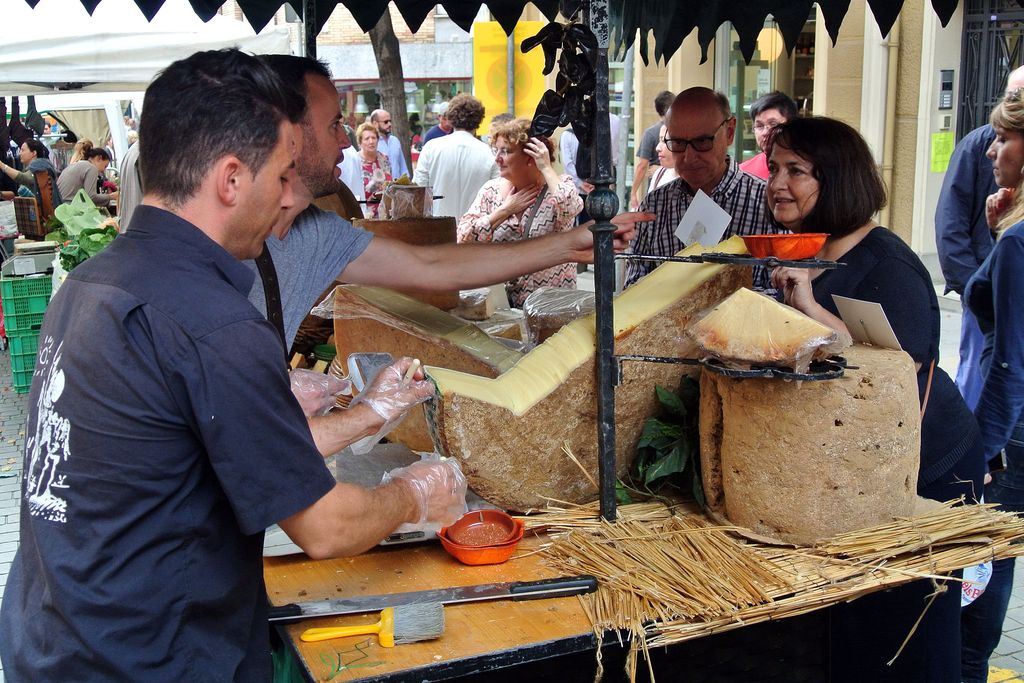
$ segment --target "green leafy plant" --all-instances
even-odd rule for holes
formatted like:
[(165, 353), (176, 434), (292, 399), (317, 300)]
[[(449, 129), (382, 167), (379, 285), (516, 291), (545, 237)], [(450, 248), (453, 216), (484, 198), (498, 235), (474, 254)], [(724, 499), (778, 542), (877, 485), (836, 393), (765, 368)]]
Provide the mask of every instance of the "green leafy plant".
[(691, 498), (704, 505), (704, 498), (700, 475), (699, 436), (698, 416), (699, 406), (699, 385), (691, 377), (684, 377), (677, 393), (656, 385), (655, 391), (663, 414), (646, 419), (638, 444), (638, 455), (628, 479), (617, 483), (617, 497), (620, 503), (634, 502), (637, 498), (656, 497), (670, 495)]

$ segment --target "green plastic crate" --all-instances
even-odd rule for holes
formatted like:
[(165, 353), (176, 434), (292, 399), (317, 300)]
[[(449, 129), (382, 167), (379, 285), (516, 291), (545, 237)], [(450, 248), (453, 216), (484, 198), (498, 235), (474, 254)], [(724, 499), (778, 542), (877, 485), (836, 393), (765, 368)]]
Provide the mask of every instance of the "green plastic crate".
[(12, 384), (16, 393), (28, 393), (31, 387), (33, 375), (33, 370), (31, 369), (27, 371), (12, 371)]
[(13, 372), (30, 372), (34, 370), (36, 355), (35, 353), (25, 354), (12, 354), (10, 356), (11, 367)]
[(19, 276), (11, 274), (10, 261), (5, 262), (0, 277), (0, 293), (7, 332), (38, 332), (52, 293), (52, 276)]
[(8, 332), (7, 334), (10, 352), (12, 356), (16, 354), (22, 355), (27, 354), (36, 355), (38, 348), (38, 331), (30, 332)]
[(4, 300), (3, 305), (5, 327), (8, 334), (15, 333), (33, 333), (38, 334), (40, 328), (44, 317), (44, 312), (32, 313), (20, 313), (8, 312), (7, 307), (7, 302)]
[(0, 294), (3, 298), (5, 303), (10, 299), (32, 297), (44, 297), (48, 300), (52, 291), (52, 275), (32, 276), (16, 276), (5, 273), (0, 280)]

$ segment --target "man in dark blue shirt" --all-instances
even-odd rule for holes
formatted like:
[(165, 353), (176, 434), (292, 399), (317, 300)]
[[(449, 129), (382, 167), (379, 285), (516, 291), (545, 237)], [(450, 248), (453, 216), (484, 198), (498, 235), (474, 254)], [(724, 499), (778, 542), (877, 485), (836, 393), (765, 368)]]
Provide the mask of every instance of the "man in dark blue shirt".
[(203, 52), (169, 66), (147, 91), (142, 124), (140, 161), (147, 192), (128, 233), (74, 271), (50, 304), (42, 330), (28, 416), (20, 538), (0, 612), (0, 655), (7, 681), (51, 681), (71, 675), (88, 681), (268, 681), (271, 676), (266, 607), (261, 560), (263, 529), (276, 522), (313, 558), (356, 553), (375, 544), (403, 522), (450, 521), (460, 475), (445, 463), (417, 463), (392, 482), (371, 490), (335, 483), (314, 444), (302, 412), (290, 392), (276, 330), (246, 301), (254, 276), (239, 260), (256, 257), (278, 216), (293, 204), (294, 158), (301, 144), (294, 125), (304, 112), (301, 99), (258, 60), (237, 51)]

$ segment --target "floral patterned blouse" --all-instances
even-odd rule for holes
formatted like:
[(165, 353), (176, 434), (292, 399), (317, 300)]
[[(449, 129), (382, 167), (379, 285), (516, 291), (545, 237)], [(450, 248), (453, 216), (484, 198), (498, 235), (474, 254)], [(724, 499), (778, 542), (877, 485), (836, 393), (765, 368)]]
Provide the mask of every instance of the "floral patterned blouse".
[[(550, 233), (567, 231), (575, 227), (575, 219), (584, 206), (570, 175), (561, 175), (557, 192), (546, 192), (529, 228), (529, 234), (525, 234), (524, 220), (533, 212), (533, 205), (521, 216), (513, 216), (491, 228), (488, 216), (499, 207), (512, 189), (511, 185), (506, 179), (498, 178), (484, 184), (467, 213), (462, 216), (458, 223), (458, 242), (507, 242), (536, 237)], [(515, 278), (505, 285), (512, 306), (521, 307), (527, 296), (541, 286), (576, 289), (576, 263), (565, 263), (540, 271)]]
[(360, 154), (358, 158), (362, 172), (362, 182), (367, 202), (364, 209), (365, 218), (379, 218), (380, 203), (370, 203), (373, 194), (381, 191), (384, 182), (392, 180), (391, 168), (389, 160), (385, 154), (378, 152), (375, 160), (371, 162), (365, 161)]

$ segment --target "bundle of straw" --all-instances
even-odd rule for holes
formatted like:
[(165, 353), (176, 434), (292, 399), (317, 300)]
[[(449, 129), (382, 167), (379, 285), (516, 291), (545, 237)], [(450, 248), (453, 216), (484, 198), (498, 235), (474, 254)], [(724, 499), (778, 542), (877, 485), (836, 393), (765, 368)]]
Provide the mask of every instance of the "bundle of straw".
[(580, 599), (600, 641), (608, 630), (630, 638), (630, 654), (626, 664), (632, 680), (639, 655), (645, 655), (649, 647), (664, 646), (750, 624), (803, 614), (885, 588), (923, 578), (948, 579), (949, 572), (986, 561), (1024, 555), (1024, 522), (1016, 515), (996, 511), (992, 505), (957, 505), (953, 501), (927, 513), (835, 537), (810, 549), (759, 544), (733, 533), (736, 527), (716, 526), (692, 508), (650, 503), (621, 506), (615, 525), (597, 519), (597, 506), (561, 507), (523, 518), (528, 528), (552, 532), (551, 541), (541, 549), (550, 564), (560, 571), (597, 575), (600, 590)]

